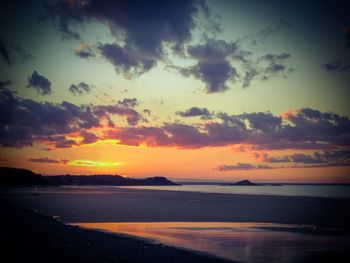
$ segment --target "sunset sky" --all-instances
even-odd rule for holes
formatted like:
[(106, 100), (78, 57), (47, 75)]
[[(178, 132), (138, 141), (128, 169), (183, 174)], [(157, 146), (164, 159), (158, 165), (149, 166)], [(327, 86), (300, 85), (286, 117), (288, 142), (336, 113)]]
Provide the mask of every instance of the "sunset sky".
[(27, 168), (42, 174), (119, 174), (132, 177), (163, 176), (176, 180), (197, 180), (234, 181), (242, 179), (281, 182), (350, 182), (350, 27), (349, 4), (340, 1), (154, 1), (67, 0), (63, 1), (5, 1), (0, 4), (0, 166)]

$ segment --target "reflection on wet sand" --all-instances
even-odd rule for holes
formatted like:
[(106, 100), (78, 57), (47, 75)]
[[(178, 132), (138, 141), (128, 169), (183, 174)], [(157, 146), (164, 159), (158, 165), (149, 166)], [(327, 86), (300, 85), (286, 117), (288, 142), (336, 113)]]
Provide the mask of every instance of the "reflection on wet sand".
[(313, 253), (326, 250), (330, 252), (341, 251), (345, 251), (350, 240), (350, 236), (338, 236), (309, 234), (311, 231), (304, 231), (312, 228), (312, 226), (306, 226), (265, 223), (235, 222), (236, 223), (218, 222), (140, 222), (136, 223), (89, 223), (73, 224), (82, 227), (136, 236), (149, 239), (169, 245), (177, 246), (189, 249), (208, 253), (238, 261), (249, 262), (293, 262), (301, 260)]

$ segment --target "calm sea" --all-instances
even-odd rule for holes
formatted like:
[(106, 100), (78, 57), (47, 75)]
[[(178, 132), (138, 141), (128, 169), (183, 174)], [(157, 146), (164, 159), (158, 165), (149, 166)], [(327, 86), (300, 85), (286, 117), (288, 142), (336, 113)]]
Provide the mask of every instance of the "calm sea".
[(251, 186), (241, 186), (219, 185), (180, 185), (178, 186), (123, 186), (123, 188), (139, 189), (160, 190), (182, 191), (191, 192), (217, 193), (234, 194), (261, 195), (295, 196), (323, 197), (344, 198), (350, 198), (350, 185), (285, 185), (271, 186), (267, 185)]

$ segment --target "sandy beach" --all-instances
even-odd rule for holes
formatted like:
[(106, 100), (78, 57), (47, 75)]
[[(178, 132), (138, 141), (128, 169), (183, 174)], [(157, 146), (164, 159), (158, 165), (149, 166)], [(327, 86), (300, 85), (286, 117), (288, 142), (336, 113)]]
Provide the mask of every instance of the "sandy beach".
[[(2, 237), (7, 247), (5, 256), (10, 257), (16, 256), (14, 262), (18, 262), (24, 256), (44, 262), (55, 255), (57, 262), (67, 261), (94, 262), (100, 261), (113, 262), (153, 262), (155, 255), (159, 262), (220, 262), (220, 259), (208, 256), (208, 254), (237, 262), (286, 262), (339, 262), (348, 257), (347, 251), (349, 238), (350, 220), (347, 210), (350, 204), (350, 199), (306, 197), (219, 194), (209, 193), (131, 189), (107, 186), (63, 186), (59, 187), (21, 188), (8, 189), (2, 193), (8, 201), (2, 203), (5, 216), (1, 218), (2, 226), (7, 226)], [(26, 253), (17, 255), (12, 248), (24, 250)], [(147, 242), (138, 238), (147, 238)], [(192, 253), (187, 250), (196, 251)]]
[(12, 202), (0, 197), (0, 206), (2, 211), (2, 215), (0, 221), (2, 228), (0, 238), (1, 247), (0, 262), (108, 262), (131, 263), (153, 263), (156, 258), (158, 262), (171, 262), (176, 263), (189, 262), (201, 262), (205, 263), (214, 262), (229, 262), (222, 259), (219, 259), (212, 256), (167, 246), (162, 244), (154, 244), (135, 238), (83, 229), (63, 224), (54, 220), (50, 217), (44, 216), (22, 207)]
[(72, 187), (46, 187), (38, 189), (38, 195), (34, 196), (32, 188), (13, 190), (7, 193), (8, 198), (31, 209), (39, 211), (46, 215), (59, 216), (62, 221), (68, 223), (97, 222), (220, 222), (261, 222), (295, 224), (304, 224), (334, 227), (350, 227), (350, 219), (348, 211), (350, 204), (350, 199), (341, 199), (300, 197), (215, 194), (187, 192), (140, 190), (111, 187)]

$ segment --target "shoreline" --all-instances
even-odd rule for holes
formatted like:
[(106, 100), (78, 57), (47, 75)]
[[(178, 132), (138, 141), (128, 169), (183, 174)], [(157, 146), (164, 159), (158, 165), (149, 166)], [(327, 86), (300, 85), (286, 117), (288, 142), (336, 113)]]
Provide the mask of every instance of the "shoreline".
[(315, 197), (285, 196), (251, 195), (222, 194), (193, 192), (158, 190), (151, 190), (107, 187), (88, 189), (70, 187), (40, 188), (38, 196), (25, 189), (18, 189), (5, 193), (8, 198), (31, 209), (41, 211), (47, 215), (59, 215), (62, 221), (67, 223), (102, 222), (215, 222), (259, 222), (312, 225), (324, 227), (345, 228), (350, 228), (350, 217), (347, 211), (350, 206), (350, 199)]
[(165, 245), (148, 242), (139, 238), (129, 236), (113, 234), (99, 231), (89, 230), (64, 224), (53, 219), (52, 217), (44, 216), (5, 199), (6, 198), (0, 197), (0, 202), (3, 213), (0, 219), (3, 229), (0, 238), (2, 246), (2, 253), (0, 257), (5, 262), (21, 262), (25, 261), (46, 262), (131, 262), (149, 263), (154, 262), (155, 257), (160, 262), (172, 262), (176, 263), (187, 262), (201, 262), (206, 263), (213, 262), (222, 263), (231, 261), (202, 253)]

